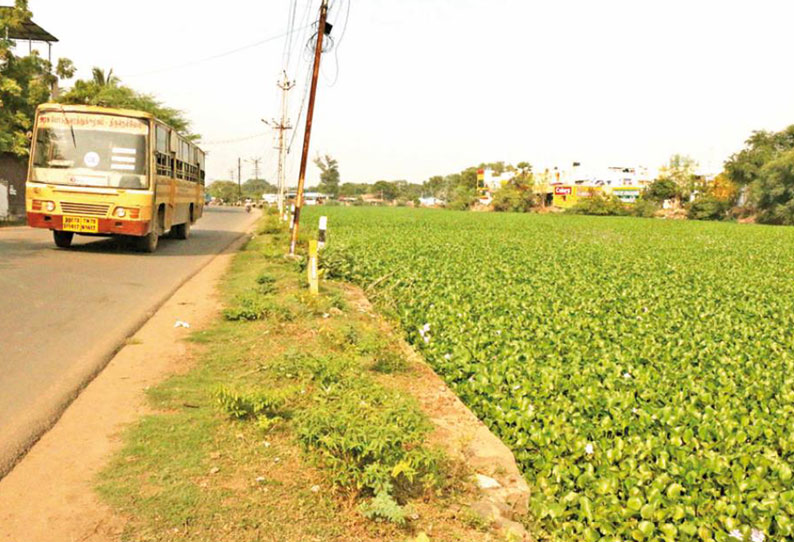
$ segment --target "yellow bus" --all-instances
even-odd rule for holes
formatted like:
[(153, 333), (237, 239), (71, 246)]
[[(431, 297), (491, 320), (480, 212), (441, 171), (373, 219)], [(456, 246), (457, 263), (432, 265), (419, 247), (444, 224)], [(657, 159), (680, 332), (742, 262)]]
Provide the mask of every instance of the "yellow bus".
[(134, 239), (139, 249), (148, 253), (156, 250), (159, 237), (168, 233), (177, 239), (188, 239), (191, 225), (204, 213), (205, 153), (176, 131), (146, 112), (90, 106), (43, 104), (36, 111), (26, 188), (26, 209), (28, 226), (51, 229), (57, 247), (68, 248), (75, 234), (95, 236), (126, 236)]

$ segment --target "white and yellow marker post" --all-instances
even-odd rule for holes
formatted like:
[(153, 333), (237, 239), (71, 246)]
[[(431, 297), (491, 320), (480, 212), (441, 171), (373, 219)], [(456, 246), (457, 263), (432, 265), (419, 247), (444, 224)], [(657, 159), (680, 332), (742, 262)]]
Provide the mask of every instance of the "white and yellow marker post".
[(319, 291), (318, 276), (318, 240), (309, 240), (309, 259), (307, 269), (308, 278), (310, 293), (313, 295), (318, 295)]

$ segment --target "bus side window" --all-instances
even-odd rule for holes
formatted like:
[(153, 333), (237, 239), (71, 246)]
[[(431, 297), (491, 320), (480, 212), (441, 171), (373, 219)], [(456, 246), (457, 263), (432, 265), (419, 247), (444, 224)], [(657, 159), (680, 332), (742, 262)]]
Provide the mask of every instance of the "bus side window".
[(155, 149), (157, 173), (158, 175), (171, 176), (172, 162), (169, 150), (169, 130), (165, 127), (157, 123), (155, 133)]

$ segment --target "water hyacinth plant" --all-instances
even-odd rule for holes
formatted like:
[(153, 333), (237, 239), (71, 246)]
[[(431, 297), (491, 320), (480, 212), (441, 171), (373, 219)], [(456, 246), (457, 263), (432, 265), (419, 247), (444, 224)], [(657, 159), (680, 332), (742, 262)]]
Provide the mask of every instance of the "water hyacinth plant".
[(472, 213), (403, 209), (327, 208), (334, 241), (322, 256), (327, 275), (367, 286), (378, 305), (400, 320), (407, 337), (464, 401), (511, 447), (532, 489), (532, 512), (544, 529), (562, 541), (794, 540), (794, 333), (794, 229), (715, 223), (669, 222), (624, 218)]

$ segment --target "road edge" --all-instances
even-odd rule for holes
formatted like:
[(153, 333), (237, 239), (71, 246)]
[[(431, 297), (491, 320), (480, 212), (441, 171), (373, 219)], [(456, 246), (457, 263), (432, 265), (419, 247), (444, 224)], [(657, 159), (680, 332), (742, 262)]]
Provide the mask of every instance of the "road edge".
[[(28, 422), (36, 426), (33, 436), (22, 438), (11, 453), (13, 457), (7, 458), (0, 456), (0, 483), (19, 464), (42, 437), (56, 425), (66, 410), (97, 377), (125, 346), (125, 341), (139, 331), (174, 294), (219, 257), (237, 251), (251, 236), (262, 213), (256, 216), (248, 227), (211, 257), (148, 307), (141, 315), (123, 328), (112, 338), (93, 348), (76, 362), (75, 367), (62, 379), (67, 382), (38, 399), (37, 403), (54, 403), (44, 414)], [(21, 427), (13, 427), (11, 433), (12, 437), (15, 430), (21, 430)]]

